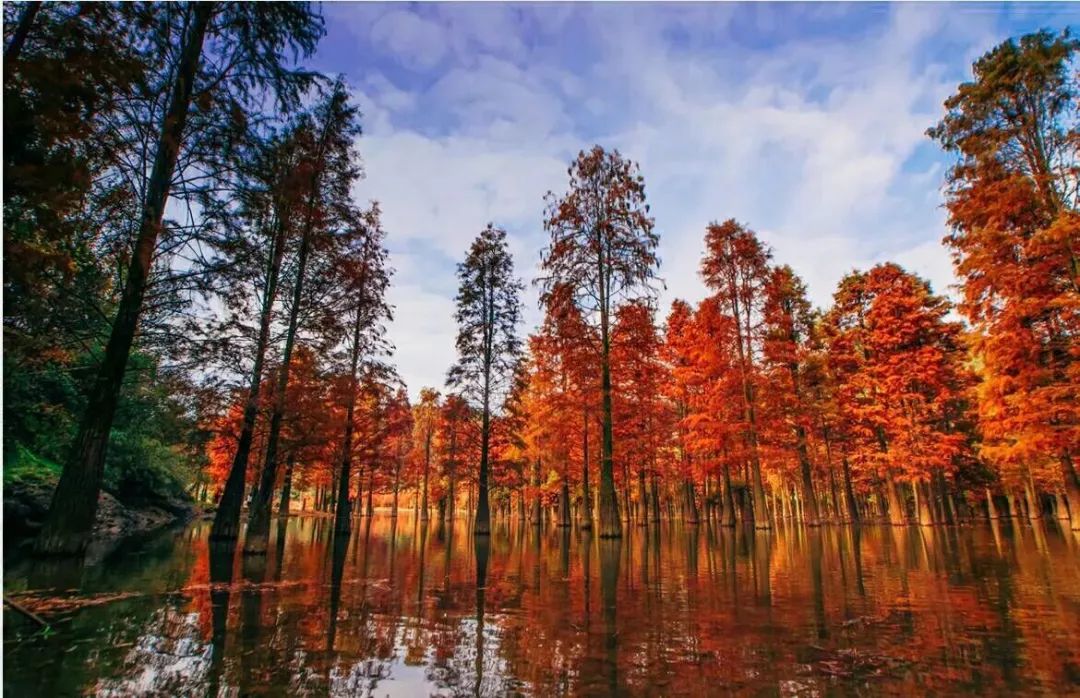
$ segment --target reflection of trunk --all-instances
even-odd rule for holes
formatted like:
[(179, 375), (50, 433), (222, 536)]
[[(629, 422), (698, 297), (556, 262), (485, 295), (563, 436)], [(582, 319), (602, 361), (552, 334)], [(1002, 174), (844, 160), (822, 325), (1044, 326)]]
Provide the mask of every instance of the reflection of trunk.
[(35, 543), (38, 553), (79, 555), (84, 552), (95, 520), (110, 432), (139, 318), (155, 249), (186, 124), (205, 34), (215, 8), (214, 3), (196, 3), (191, 10), (191, 23), (181, 51), (147, 187), (137, 234), (120, 301), (102, 362), (88, 398), (80, 427), (52, 498), (47, 520)]
[(604, 667), (607, 672), (608, 695), (616, 695), (620, 693), (618, 685), (618, 661), (617, 600), (617, 583), (619, 574), (621, 547), (618, 543), (602, 540), (600, 544), (601, 590), (601, 600), (604, 625), (605, 657)]
[(822, 540), (820, 532), (809, 533), (810, 539), (811, 577), (813, 596), (814, 614), (816, 630), (817, 639), (824, 639), (828, 636), (827, 627), (827, 619), (825, 609), (822, 568)]
[(490, 537), (481, 536), (476, 539), (475, 555), (476, 561), (476, 618), (475, 677), (474, 695), (482, 695), (483, 672), (484, 646), (484, 631), (486, 580), (490, 548)]
[(235, 543), (228, 541), (210, 542), (208, 554), (209, 558), (211, 621), (211, 648), (208, 695), (218, 695), (228, 634), (227, 629), (230, 589), (232, 584)]

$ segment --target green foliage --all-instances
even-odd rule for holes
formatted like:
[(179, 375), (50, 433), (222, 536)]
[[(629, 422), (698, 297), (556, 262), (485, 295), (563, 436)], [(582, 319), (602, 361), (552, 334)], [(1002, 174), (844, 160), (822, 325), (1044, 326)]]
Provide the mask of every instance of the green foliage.
[(40, 481), (48, 483), (55, 483), (59, 478), (61, 467), (55, 462), (38, 456), (21, 445), (16, 445), (5, 455), (3, 473), (3, 482), (5, 487), (15, 483), (34, 481)]
[[(186, 492), (201, 465), (200, 449), (186, 447), (202, 437), (182, 398), (184, 386), (159, 374), (157, 360), (145, 353), (134, 353), (111, 435), (105, 469), (104, 488), (125, 503), (186, 499)], [(27, 362), (11, 352), (5, 355), (4, 386), (4, 483), (33, 478), (54, 483), (59, 478), (60, 466), (77, 431), (78, 417), (85, 405), (85, 395), (100, 351), (82, 353), (70, 361)]]

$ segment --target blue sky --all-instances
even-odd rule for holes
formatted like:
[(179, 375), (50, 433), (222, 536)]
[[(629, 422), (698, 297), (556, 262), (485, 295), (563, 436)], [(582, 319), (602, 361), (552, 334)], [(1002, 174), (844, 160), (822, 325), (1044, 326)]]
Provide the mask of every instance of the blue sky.
[[(313, 67), (347, 77), (364, 114), (361, 146), (367, 177), (355, 190), (357, 201), (380, 200), (396, 275), (391, 297), (397, 312), (391, 331), (399, 367), (414, 397), (424, 384), (441, 388), (453, 357), (455, 265), (488, 220), (508, 230), (519, 274), (529, 283), (546, 240), (542, 226), (543, 194), (566, 189), (566, 167), (580, 149), (599, 143), (640, 162), (661, 243), (662, 317), (673, 298), (699, 301), (706, 293), (697, 273), (705, 224), (733, 217), (753, 228), (772, 246), (776, 260), (793, 266), (808, 284), (815, 304), (827, 305), (837, 281), (847, 271), (891, 259), (929, 279), (940, 293), (954, 282), (948, 253), (939, 243), (945, 231), (940, 192), (946, 162), (923, 132), (940, 117), (942, 101), (969, 75), (972, 61), (1001, 40), (1042, 27), (1058, 30), (1080, 20), (1080, 7), (1063, 4), (801, 4), (329, 3), (323, 6), (328, 28)], [(526, 299), (526, 332), (540, 318), (531, 286)]]

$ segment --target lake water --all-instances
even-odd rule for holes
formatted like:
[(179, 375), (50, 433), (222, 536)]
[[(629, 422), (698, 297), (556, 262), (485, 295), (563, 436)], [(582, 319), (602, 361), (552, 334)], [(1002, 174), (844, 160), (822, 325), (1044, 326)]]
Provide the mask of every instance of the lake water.
[(410, 512), (396, 522), (382, 515), (357, 522), (347, 545), (333, 545), (329, 518), (294, 517), (276, 531), (279, 539), (265, 558), (247, 558), (208, 544), (208, 521), (158, 537), (94, 566), (26, 561), (7, 567), (4, 592), (54, 623), (47, 633), (10, 609), (4, 612), (4, 694), (13, 696), (358, 695), (368, 696), (535, 695), (855, 695), (957, 693), (1080, 695), (1080, 539), (1053, 522), (936, 529), (873, 527), (784, 528), (767, 534), (663, 523), (659, 530), (633, 527), (621, 541), (603, 541), (584, 532), (498, 522), (490, 539), (478, 543), (463, 520), (452, 526), (418, 526)]

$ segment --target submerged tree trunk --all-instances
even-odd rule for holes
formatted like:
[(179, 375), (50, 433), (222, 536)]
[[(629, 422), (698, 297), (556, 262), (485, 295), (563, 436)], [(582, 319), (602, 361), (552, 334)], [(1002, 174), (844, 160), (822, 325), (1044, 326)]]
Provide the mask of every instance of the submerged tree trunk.
[(89, 395), (80, 427), (52, 498), (48, 517), (35, 543), (36, 553), (50, 555), (81, 555), (85, 550), (95, 520), (110, 432), (139, 318), (156, 245), (183, 137), (206, 32), (215, 8), (215, 3), (207, 2), (192, 6), (192, 20), (181, 51), (143, 203), (137, 235), (117, 312), (99, 371)]

